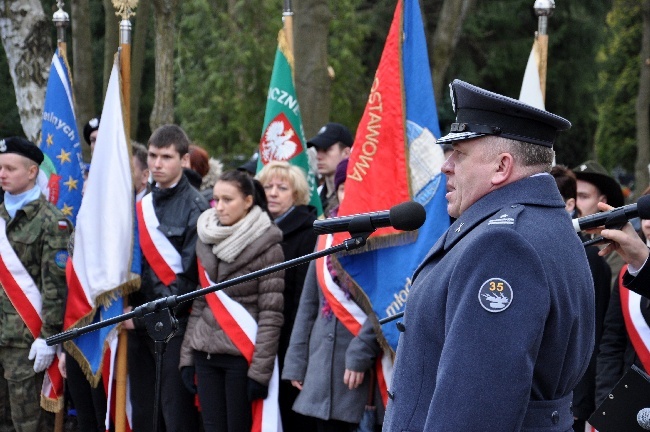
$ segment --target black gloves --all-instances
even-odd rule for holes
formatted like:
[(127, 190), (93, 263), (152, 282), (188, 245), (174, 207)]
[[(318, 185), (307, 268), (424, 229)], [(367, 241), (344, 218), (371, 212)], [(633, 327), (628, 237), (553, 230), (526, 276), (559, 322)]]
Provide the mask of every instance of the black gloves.
[(197, 388), (195, 382), (195, 366), (186, 366), (181, 368), (181, 375), (182, 381), (187, 390), (192, 394), (197, 394)]
[(263, 385), (252, 379), (248, 377), (248, 381), (247, 390), (248, 400), (251, 402), (255, 400), (262, 399), (266, 399), (268, 392), (268, 385)]

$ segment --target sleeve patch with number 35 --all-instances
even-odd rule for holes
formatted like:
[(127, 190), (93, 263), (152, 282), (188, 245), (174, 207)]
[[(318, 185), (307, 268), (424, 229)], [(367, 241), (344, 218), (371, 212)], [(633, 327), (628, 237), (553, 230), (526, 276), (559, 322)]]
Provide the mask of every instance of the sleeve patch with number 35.
[(513, 298), (513, 291), (509, 283), (500, 278), (491, 278), (484, 282), (479, 289), (478, 298), (482, 307), (489, 312), (495, 313), (504, 311), (511, 305)]

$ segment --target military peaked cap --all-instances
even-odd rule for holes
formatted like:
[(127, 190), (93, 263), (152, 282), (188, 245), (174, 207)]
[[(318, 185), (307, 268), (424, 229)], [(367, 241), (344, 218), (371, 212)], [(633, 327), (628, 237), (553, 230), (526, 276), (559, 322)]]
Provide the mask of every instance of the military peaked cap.
[(11, 137), (0, 140), (0, 154), (15, 153), (30, 159), (37, 163), (39, 165), (43, 162), (44, 158), (43, 152), (33, 143), (26, 139), (21, 137)]
[(570, 129), (571, 124), (568, 120), (546, 111), (536, 108), (514, 99), (491, 92), (459, 80), (455, 80), (450, 85), (452, 106), (456, 114), (456, 122), (451, 125), (450, 133), (436, 141), (440, 144), (476, 138), (487, 135), (494, 135), (506, 138), (549, 147), (553, 146), (558, 131)]

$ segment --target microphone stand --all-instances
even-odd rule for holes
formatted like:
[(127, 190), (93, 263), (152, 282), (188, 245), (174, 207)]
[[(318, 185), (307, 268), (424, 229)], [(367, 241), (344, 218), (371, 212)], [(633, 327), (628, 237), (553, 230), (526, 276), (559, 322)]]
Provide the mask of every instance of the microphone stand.
[(167, 342), (172, 338), (178, 327), (178, 322), (174, 314), (173, 308), (180, 304), (208, 294), (282, 270), (296, 266), (337, 252), (354, 250), (364, 245), (368, 237), (374, 230), (370, 216), (355, 218), (348, 227), (351, 237), (339, 245), (335, 246), (284, 262), (201, 289), (182, 295), (173, 295), (152, 301), (137, 307), (130, 312), (79, 328), (75, 328), (52, 336), (46, 339), (47, 345), (52, 346), (104, 327), (134, 318), (140, 318), (144, 323), (149, 335), (154, 341), (156, 366), (153, 419), (153, 430), (158, 431), (158, 423), (163, 355), (165, 351)]

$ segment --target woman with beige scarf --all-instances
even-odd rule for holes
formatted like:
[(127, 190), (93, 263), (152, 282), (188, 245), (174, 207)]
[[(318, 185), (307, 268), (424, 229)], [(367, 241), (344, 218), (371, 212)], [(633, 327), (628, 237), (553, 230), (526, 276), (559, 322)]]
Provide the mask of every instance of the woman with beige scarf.
[[(185, 385), (198, 394), (202, 409), (204, 431), (250, 432), (251, 428), (251, 401), (266, 398), (277, 352), (280, 332), (283, 322), (283, 303), (284, 275), (282, 271), (224, 289), (226, 295), (244, 307), (257, 323), (256, 343), (250, 365), (238, 348), (231, 333), (220, 325), (221, 321), (203, 296), (194, 301), (181, 351), (180, 367)], [(215, 206), (202, 214), (197, 221), (197, 256), (210, 280), (216, 283), (254, 272), (283, 261), (282, 232), (273, 223), (267, 211), (264, 190), (258, 182), (241, 171), (228, 171), (220, 176), (213, 190)]]

